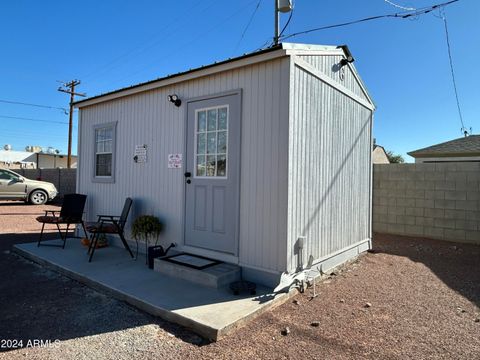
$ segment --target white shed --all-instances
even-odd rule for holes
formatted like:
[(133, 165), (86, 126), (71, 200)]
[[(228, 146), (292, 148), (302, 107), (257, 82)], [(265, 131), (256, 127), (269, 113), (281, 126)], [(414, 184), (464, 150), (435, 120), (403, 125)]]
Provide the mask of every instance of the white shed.
[(88, 195), (86, 212), (90, 221), (98, 214), (119, 212), (126, 197), (134, 198), (133, 218), (142, 214), (155, 214), (167, 225), (161, 239), (166, 243), (176, 242), (180, 250), (242, 266), (243, 278), (271, 286), (277, 285), (281, 272), (297, 272), (311, 257), (326, 270), (366, 250), (371, 246), (372, 124), (374, 105), (353, 64), (347, 46), (340, 47), (284, 43), (271, 48), (86, 99), (75, 104), (79, 109), (79, 135), (77, 191)]

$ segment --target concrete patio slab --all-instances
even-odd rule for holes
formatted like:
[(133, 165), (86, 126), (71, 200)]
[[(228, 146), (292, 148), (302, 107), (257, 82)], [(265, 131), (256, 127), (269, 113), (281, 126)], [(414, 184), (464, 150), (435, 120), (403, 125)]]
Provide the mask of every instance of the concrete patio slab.
[[(273, 294), (269, 288), (257, 287), (257, 296), (235, 296), (228, 290), (202, 286), (188, 281), (170, 277), (152, 270), (145, 265), (144, 258), (139, 257), (138, 261), (132, 259), (125, 249), (113, 246), (96, 251), (93, 261), (89, 263), (85, 248), (77, 240), (69, 239), (65, 249), (48, 246), (37, 247), (36, 243), (17, 244), (13, 249), (16, 253), (85, 284), (139, 308), (151, 314), (187, 327), (204, 337), (216, 341), (265, 311), (286, 301), (291, 296), (287, 294)], [(51, 240), (44, 243), (59, 243), (59, 240)]]

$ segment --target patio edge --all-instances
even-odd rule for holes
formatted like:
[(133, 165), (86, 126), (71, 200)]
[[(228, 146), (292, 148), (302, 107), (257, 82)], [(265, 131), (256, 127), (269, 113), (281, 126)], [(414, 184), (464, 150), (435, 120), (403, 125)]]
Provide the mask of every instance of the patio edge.
[(205, 338), (212, 341), (217, 341), (247, 324), (247, 323), (263, 313), (283, 304), (299, 292), (293, 288), (290, 292), (278, 294), (265, 305), (245, 316), (221, 328), (214, 328), (178, 314), (151, 304), (134, 296), (112, 288), (107, 285), (79, 274), (53, 262), (48, 261), (16, 245), (12, 247), (12, 252), (24, 258), (81, 283), (93, 289), (132, 306), (151, 315), (162, 318), (162, 319), (185, 327)]

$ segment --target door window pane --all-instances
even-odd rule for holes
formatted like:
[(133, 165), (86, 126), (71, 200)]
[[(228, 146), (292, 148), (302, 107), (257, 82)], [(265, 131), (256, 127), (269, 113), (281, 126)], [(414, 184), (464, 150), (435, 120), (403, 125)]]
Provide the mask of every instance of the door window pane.
[(220, 108), (218, 111), (218, 130), (226, 130), (227, 128), (227, 109), (225, 106), (224, 108)]
[(225, 154), (227, 151), (227, 132), (225, 131), (220, 131), (222, 132), (218, 132), (217, 152), (219, 154)]
[(203, 156), (197, 156), (197, 159), (196, 176), (205, 176), (206, 172), (205, 156), (201, 155)]
[(197, 132), (204, 132), (206, 128), (206, 113), (205, 111), (201, 111), (197, 113), (198, 119), (197, 128)]
[(218, 155), (217, 158), (217, 176), (226, 176), (226, 155)]
[(216, 164), (216, 156), (214, 155), (212, 156), (207, 156), (206, 172), (206, 176), (215, 176)]
[(207, 136), (207, 153), (210, 154), (215, 154), (216, 152), (216, 132), (209, 132)]
[(216, 124), (217, 120), (217, 110), (215, 109), (211, 110), (208, 110), (208, 123), (207, 127), (208, 131), (215, 131), (217, 126)]
[(206, 135), (205, 133), (201, 133), (197, 135), (197, 154), (205, 154), (206, 142)]

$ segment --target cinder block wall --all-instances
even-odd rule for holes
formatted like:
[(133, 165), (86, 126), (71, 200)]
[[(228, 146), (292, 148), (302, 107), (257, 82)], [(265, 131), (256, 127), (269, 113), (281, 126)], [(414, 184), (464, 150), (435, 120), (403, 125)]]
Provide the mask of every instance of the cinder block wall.
[(460, 242), (476, 243), (480, 245), (480, 163), (455, 162), (455, 163), (395, 164), (374, 164), (373, 214), (373, 232), (425, 237)]
[(59, 197), (69, 193), (75, 193), (76, 189), (76, 169), (17, 169), (16, 172), (30, 179), (35, 180), (40, 179), (44, 181), (50, 182), (54, 184), (59, 192)]

